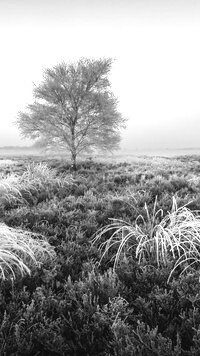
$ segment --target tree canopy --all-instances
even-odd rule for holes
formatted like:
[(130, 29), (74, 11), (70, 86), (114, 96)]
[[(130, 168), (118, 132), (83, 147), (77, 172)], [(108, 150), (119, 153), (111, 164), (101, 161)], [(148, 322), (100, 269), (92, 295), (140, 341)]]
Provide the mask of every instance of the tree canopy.
[(94, 148), (105, 150), (112, 150), (119, 147), (120, 137), (120, 129), (123, 125), (125, 121), (121, 114), (117, 110), (117, 100), (110, 89), (110, 82), (108, 77), (112, 64), (112, 59), (81, 59), (77, 62), (68, 64), (63, 62), (50, 69), (45, 69), (43, 80), (39, 85), (34, 88), (34, 103), (27, 106), (26, 111), (18, 113), (17, 124), (23, 136), (34, 139), (38, 138), (43, 140), (47, 145), (58, 145), (66, 148), (70, 151), (73, 164), (76, 165), (76, 158), (81, 152), (85, 152), (89, 149)]

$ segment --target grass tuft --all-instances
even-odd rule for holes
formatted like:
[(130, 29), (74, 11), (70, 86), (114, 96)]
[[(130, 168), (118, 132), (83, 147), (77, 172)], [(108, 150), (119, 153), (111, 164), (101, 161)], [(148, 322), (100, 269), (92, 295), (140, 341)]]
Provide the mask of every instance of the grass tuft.
[(35, 234), (17, 229), (10, 228), (6, 225), (1, 223), (0, 226), (0, 278), (4, 280), (11, 278), (15, 279), (19, 274), (22, 276), (28, 273), (29, 274), (31, 273), (31, 269), (45, 262), (50, 259), (51, 260), (55, 258), (55, 253), (52, 247), (46, 241), (41, 239)]
[(21, 176), (11, 175), (5, 178), (1, 177), (0, 180), (0, 206), (4, 207), (8, 205), (10, 206), (13, 204), (27, 205), (29, 201), (32, 197), (39, 195), (40, 191), (46, 192), (47, 196), (52, 197), (54, 191), (58, 191), (62, 188), (67, 186), (74, 181), (70, 174), (66, 176), (62, 175), (57, 177), (57, 170), (49, 168), (46, 164), (39, 163), (41, 164), (32, 164), (28, 165), (27, 169)]
[(111, 249), (115, 248), (114, 253), (110, 259), (114, 259), (114, 270), (124, 255), (134, 254), (140, 265), (146, 265), (155, 262), (158, 268), (166, 265), (174, 260), (174, 266), (169, 276), (168, 282), (174, 272), (180, 267), (183, 273), (187, 268), (200, 263), (200, 216), (195, 212), (190, 211), (186, 206), (178, 208), (175, 198), (173, 198), (172, 209), (164, 218), (162, 209), (156, 210), (157, 200), (155, 202), (152, 214), (150, 214), (147, 205), (145, 205), (146, 217), (140, 215), (136, 220), (134, 225), (118, 219), (111, 219), (112, 223), (98, 231), (92, 243), (99, 243), (104, 235), (113, 231), (112, 236), (105, 241), (100, 243), (99, 248), (101, 252), (101, 260), (106, 256)]

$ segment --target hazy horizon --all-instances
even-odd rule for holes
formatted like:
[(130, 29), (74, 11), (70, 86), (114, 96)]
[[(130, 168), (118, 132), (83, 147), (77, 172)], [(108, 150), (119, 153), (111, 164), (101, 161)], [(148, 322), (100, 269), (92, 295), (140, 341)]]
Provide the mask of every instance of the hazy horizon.
[(27, 104), (33, 101), (32, 91), (34, 83), (39, 84), (42, 79), (42, 74), (45, 68), (51, 67), (62, 61), (75, 61), (82, 57), (96, 58), (105, 57), (115, 58), (110, 78), (112, 85), (112, 90), (119, 100), (119, 111), (129, 119), (126, 130), (122, 130), (122, 138), (121, 147), (122, 151), (189, 148), (199, 148), (200, 114), (200, 50), (198, 46), (200, 35), (200, 2), (193, 0), (184, 1), (176, 0), (152, 0), (151, 4), (146, 0), (130, 0), (102, 1), (76, 0), (72, 2), (63, 0), (51, 1), (43, 0), (37, 1), (10, 0), (0, 3), (1, 52), (0, 63), (1, 84), (0, 128), (0, 146), (25, 146), (34, 144), (31, 140), (22, 140), (17, 127), (13, 125), (19, 111), (25, 110)]

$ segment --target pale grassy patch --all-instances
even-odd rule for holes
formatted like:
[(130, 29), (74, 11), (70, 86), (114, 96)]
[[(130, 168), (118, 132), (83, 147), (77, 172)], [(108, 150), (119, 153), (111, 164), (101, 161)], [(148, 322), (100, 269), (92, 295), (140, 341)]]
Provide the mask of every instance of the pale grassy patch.
[(0, 205), (3, 204), (7, 203), (6, 202), (10, 204), (18, 202), (26, 203), (25, 202), (20, 191), (21, 190), (28, 191), (28, 189), (27, 185), (22, 182), (21, 183), (20, 177), (12, 174), (8, 176), (8, 177), (0, 179)]
[(11, 278), (15, 279), (19, 275), (30, 274), (33, 268), (40, 265), (48, 260), (52, 261), (55, 257), (54, 249), (50, 246), (48, 242), (38, 237), (38, 235), (18, 229), (11, 228), (6, 225), (1, 223), (0, 226), (0, 278), (4, 280)]
[(34, 163), (27, 166), (27, 170), (24, 173), (21, 179), (22, 182), (26, 182), (29, 185), (33, 186), (37, 188), (42, 188), (55, 186), (59, 188), (63, 187), (63, 186), (72, 182), (73, 182), (73, 180), (72, 175), (67, 174), (69, 175), (64, 176), (64, 175), (57, 176), (57, 172), (55, 169), (49, 168), (47, 164), (43, 163), (35, 164)]
[(15, 165), (19, 162), (13, 160), (5, 159), (0, 159), (0, 167), (6, 167), (11, 165)]
[(41, 163), (39, 164), (30, 164), (25, 172), (20, 176), (14, 175), (12, 174), (6, 177), (0, 177), (0, 205), (3, 205), (7, 203), (11, 204), (14, 203), (19, 203), (26, 204), (27, 202), (25, 197), (30, 197), (34, 194), (44, 190), (48, 193), (54, 189), (58, 190), (68, 185), (74, 181), (71, 175), (65, 175), (57, 176), (56, 170), (50, 168), (45, 164)]
[[(146, 265), (154, 261), (159, 266), (166, 265), (174, 259), (174, 266), (169, 276), (168, 282), (174, 272), (179, 266), (184, 272), (188, 267), (200, 263), (200, 216), (195, 212), (190, 211), (186, 206), (178, 208), (176, 202), (175, 198), (173, 198), (172, 210), (163, 219), (163, 210), (156, 211), (156, 202), (151, 216), (146, 205), (145, 208), (147, 217), (139, 216), (134, 224), (129, 224), (123, 220), (111, 219), (112, 223), (103, 228), (98, 232), (93, 240), (93, 244), (99, 242), (104, 234), (109, 232), (114, 231), (109, 239), (100, 244), (101, 255), (101, 261), (112, 247), (116, 247), (117, 251), (112, 257), (114, 260), (114, 269), (123, 256), (129, 254), (134, 253), (136, 258), (140, 264)], [(158, 224), (158, 215), (162, 218)]]

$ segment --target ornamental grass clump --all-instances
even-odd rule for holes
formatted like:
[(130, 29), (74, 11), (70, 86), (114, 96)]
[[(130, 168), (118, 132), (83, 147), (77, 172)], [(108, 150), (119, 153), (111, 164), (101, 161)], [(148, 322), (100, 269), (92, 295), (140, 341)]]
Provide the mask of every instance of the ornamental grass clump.
[(52, 183), (56, 177), (56, 170), (52, 169), (47, 166), (47, 164), (41, 163), (37, 164), (33, 163), (27, 166), (27, 170), (24, 173), (22, 178), (28, 182), (26, 183), (34, 183), (34, 185), (38, 185), (39, 186), (44, 184), (45, 183)]
[(17, 204), (21, 203), (25, 204), (26, 202), (21, 193), (21, 191), (28, 192), (28, 188), (24, 181), (23, 183), (18, 175), (17, 176), (12, 174), (7, 177), (2, 177), (0, 180), (0, 206), (3, 206)]
[(54, 191), (55, 190), (57, 191), (62, 188), (65, 187), (69, 186), (70, 184), (74, 182), (74, 181), (71, 175), (67, 174), (68, 175), (59, 175), (58, 177), (57, 170), (52, 168), (48, 167), (48, 165), (44, 163), (41, 163), (37, 164), (33, 163), (33, 164), (28, 165), (27, 169), (22, 176), (21, 181), (29, 186), (31, 191), (32, 187), (38, 191), (40, 191), (45, 189), (46, 192)]
[(17, 229), (11, 228), (1, 222), (0, 227), (0, 279), (5, 280), (10, 278), (14, 279), (20, 275), (30, 274), (32, 268), (39, 266), (43, 263), (48, 261), (48, 260), (52, 261), (55, 257), (55, 253), (53, 249), (48, 242), (42, 239), (37, 235), (30, 232), (24, 231)]
[(26, 204), (33, 201), (37, 198), (42, 191), (46, 197), (50, 198), (57, 192), (62, 188), (67, 187), (73, 182), (73, 178), (69, 175), (65, 176), (57, 176), (57, 171), (48, 167), (47, 165), (42, 163), (38, 164), (33, 163), (28, 166), (26, 171), (21, 176), (11, 175), (5, 178), (0, 179), (0, 206), (4, 207), (13, 205)]
[(144, 265), (155, 264), (159, 268), (173, 262), (173, 267), (169, 276), (168, 282), (175, 270), (179, 269), (183, 273), (189, 267), (193, 267), (200, 263), (200, 216), (197, 212), (193, 212), (185, 206), (178, 208), (175, 198), (173, 198), (172, 209), (164, 218), (162, 208), (156, 211), (157, 201), (155, 201), (152, 216), (145, 204), (146, 217), (139, 215), (134, 224), (129, 224), (123, 220), (111, 219), (112, 223), (103, 228), (98, 232), (93, 240), (93, 244), (99, 242), (105, 234), (112, 232), (111, 236), (105, 241), (101, 242), (99, 247), (102, 255), (101, 260), (106, 256), (108, 252), (115, 251), (111, 258), (114, 258), (114, 269), (124, 256), (134, 255), (139, 264)]

